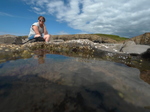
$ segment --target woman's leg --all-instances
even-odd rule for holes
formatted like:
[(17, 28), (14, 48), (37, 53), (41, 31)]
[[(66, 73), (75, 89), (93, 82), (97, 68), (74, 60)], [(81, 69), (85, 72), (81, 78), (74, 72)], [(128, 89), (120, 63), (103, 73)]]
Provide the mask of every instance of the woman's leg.
[(45, 34), (43, 38), (45, 39), (45, 42), (49, 42), (50, 38), (50, 35), (48, 33), (46, 36)]

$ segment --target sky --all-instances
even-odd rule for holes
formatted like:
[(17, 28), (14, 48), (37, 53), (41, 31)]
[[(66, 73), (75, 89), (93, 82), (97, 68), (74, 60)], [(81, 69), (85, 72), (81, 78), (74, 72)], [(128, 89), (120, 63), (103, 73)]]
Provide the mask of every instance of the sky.
[(97, 33), (106, 34), (111, 34), (129, 38), (143, 34), (150, 31), (150, 0), (0, 0), (0, 35), (7, 34), (15, 35), (20, 36), (29, 34), (29, 29), (33, 23), (39, 21), (36, 19), (40, 16), (45, 16), (46, 20), (45, 24), (47, 28), (49, 34), (53, 35), (80, 34), (93, 34)]

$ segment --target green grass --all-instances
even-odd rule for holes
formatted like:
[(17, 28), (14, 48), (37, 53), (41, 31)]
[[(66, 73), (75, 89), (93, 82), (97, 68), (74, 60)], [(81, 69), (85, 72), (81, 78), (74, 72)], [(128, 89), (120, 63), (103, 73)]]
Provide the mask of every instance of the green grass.
[(95, 34), (93, 35), (97, 35), (101, 37), (102, 37), (106, 38), (105, 37), (113, 39), (117, 41), (123, 41), (128, 39), (130, 38), (121, 37), (117, 35), (104, 34)]

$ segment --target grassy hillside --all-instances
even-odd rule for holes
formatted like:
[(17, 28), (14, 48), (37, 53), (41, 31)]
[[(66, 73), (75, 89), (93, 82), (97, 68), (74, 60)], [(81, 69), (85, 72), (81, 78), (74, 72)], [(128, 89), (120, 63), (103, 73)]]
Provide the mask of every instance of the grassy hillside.
[(123, 41), (128, 39), (130, 38), (121, 37), (117, 35), (104, 34), (95, 34), (93, 35), (97, 35), (101, 37), (107, 37), (113, 39), (117, 41)]

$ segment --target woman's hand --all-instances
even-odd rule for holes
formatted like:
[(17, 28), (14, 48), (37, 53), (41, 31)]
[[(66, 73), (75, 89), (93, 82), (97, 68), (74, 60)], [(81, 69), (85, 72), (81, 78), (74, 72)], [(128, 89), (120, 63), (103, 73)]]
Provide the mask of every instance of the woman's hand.
[(35, 37), (41, 37), (41, 35), (37, 34), (33, 37), (37, 38)]

